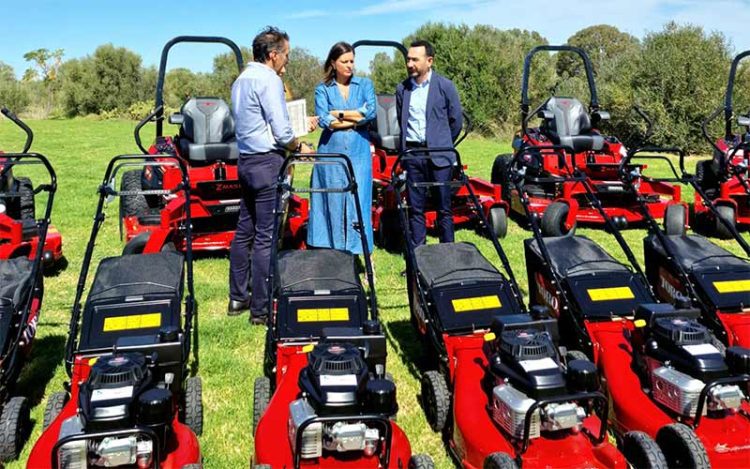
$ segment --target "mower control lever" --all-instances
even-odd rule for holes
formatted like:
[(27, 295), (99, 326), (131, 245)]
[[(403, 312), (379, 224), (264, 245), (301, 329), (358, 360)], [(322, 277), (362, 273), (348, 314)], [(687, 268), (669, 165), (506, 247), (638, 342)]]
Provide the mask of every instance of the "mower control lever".
[(21, 153), (27, 153), (30, 148), (33, 141), (33, 131), (20, 119), (11, 111), (5, 107), (0, 108), (0, 112), (12, 121), (26, 133), (26, 140), (23, 149)]

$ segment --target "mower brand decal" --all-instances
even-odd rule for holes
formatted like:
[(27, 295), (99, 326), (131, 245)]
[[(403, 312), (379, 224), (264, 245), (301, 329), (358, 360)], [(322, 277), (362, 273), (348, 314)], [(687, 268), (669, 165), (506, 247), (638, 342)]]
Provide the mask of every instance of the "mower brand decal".
[(547, 287), (547, 282), (541, 273), (537, 272), (535, 275), (535, 277), (538, 289), (538, 299), (551, 308), (552, 311), (556, 316), (559, 312), (559, 304), (557, 296)]
[(297, 312), (297, 319), (299, 323), (316, 322), (341, 321), (349, 321), (349, 308), (319, 308), (317, 309), (299, 309)]
[(659, 282), (658, 289), (662, 294), (666, 294), (669, 299), (673, 300), (682, 295), (680, 289), (680, 284), (665, 268), (659, 268)]
[(592, 301), (596, 302), (599, 301), (608, 301), (634, 299), (635, 298), (634, 294), (629, 286), (624, 286), (622, 287), (599, 288), (593, 289), (588, 289), (587, 291)]
[(556, 369), (559, 367), (551, 357), (546, 357), (542, 359), (530, 360), (522, 360), (518, 362), (526, 372), (531, 372), (543, 370)]
[(91, 397), (91, 401), (98, 401), (105, 400), (118, 399), (131, 398), (133, 393), (133, 386), (124, 386), (124, 387), (97, 389), (93, 390)]
[(750, 292), (750, 279), (743, 280), (721, 281), (712, 282), (717, 291), (719, 294), (731, 293)]
[(694, 356), (709, 355), (716, 354), (720, 354), (720, 352), (714, 345), (710, 344), (699, 344), (695, 345), (685, 345), (681, 347), (689, 353)]
[(489, 295), (491, 296), (474, 297), (457, 299), (453, 299), (452, 303), (454, 310), (456, 313), (477, 311), (501, 308), (502, 306), (500, 299), (497, 295)]
[(320, 375), (320, 386), (356, 386), (357, 382), (356, 375), (352, 374), (345, 375)]
[(147, 314), (143, 314), (105, 318), (103, 328), (103, 332), (109, 332), (142, 329), (161, 327), (161, 313), (149, 313)]

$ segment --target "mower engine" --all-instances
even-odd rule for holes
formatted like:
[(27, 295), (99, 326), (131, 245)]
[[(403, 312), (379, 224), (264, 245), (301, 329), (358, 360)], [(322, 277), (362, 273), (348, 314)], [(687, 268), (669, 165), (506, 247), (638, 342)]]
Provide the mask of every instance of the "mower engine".
[[(698, 322), (696, 318), (681, 314), (663, 315), (651, 315), (648, 327), (642, 327), (637, 339), (644, 356), (642, 365), (650, 383), (652, 397), (658, 402), (680, 415), (687, 417), (696, 417), (700, 393), (712, 381), (735, 374), (747, 373), (750, 366), (750, 349), (739, 347), (731, 347), (726, 352), (726, 362), (721, 352), (712, 342), (712, 337), (707, 328)], [(746, 397), (740, 386), (733, 384), (720, 384), (709, 388), (706, 403), (700, 414), (705, 415), (709, 412), (737, 411)], [(727, 362), (732, 363), (732, 367), (727, 366)]]
[[(88, 380), (80, 386), (78, 414), (65, 420), (61, 427), (59, 438), (76, 437), (61, 446), (58, 453), (58, 467), (67, 469), (97, 467), (135, 466), (139, 468), (151, 467), (155, 445), (164, 449), (173, 414), (173, 399), (167, 383), (156, 383), (149, 367), (149, 359), (139, 352), (101, 356), (92, 367)], [(116, 434), (99, 438), (76, 438), (87, 434), (100, 434), (106, 432), (116, 432)], [(145, 434), (135, 431), (136, 427), (151, 429), (156, 436), (156, 441)], [(128, 429), (134, 429), (133, 434), (128, 434)]]
[[(334, 452), (348, 452), (361, 451), (367, 456), (377, 454), (385, 429), (370, 425), (364, 415), (375, 416), (386, 419), (397, 412), (395, 384), (391, 381), (371, 373), (360, 351), (354, 346), (343, 343), (319, 343), (309, 355), (309, 364), (300, 374), (299, 382), (303, 397), (291, 402), (288, 426), (290, 440), (294, 451), (298, 451), (303, 459), (322, 457), (323, 451)], [(302, 434), (297, 448), (298, 435), (301, 430)]]
[[(493, 389), (491, 410), (493, 418), (510, 436), (517, 438), (524, 438), (524, 421), (529, 410), (537, 401), (569, 394), (568, 390), (588, 392), (598, 390), (599, 384), (595, 367), (592, 363), (581, 360), (572, 360), (565, 372), (559, 362), (552, 339), (547, 332), (522, 329), (501, 332), (499, 351), (492, 356), (491, 367), (496, 379), (496, 384)], [(539, 438), (542, 432), (551, 432), (563, 430), (579, 431), (588, 413), (586, 409), (575, 402), (559, 402), (546, 405), (533, 410), (528, 438)]]

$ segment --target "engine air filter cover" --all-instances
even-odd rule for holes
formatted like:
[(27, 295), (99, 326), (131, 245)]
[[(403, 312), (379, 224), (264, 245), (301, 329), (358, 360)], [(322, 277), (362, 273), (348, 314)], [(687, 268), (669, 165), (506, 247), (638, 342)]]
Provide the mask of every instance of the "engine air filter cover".
[(584, 360), (572, 360), (568, 362), (567, 373), (568, 387), (575, 392), (593, 392), (598, 390), (600, 386), (596, 365), (590, 361)]
[(299, 382), (301, 390), (309, 395), (311, 403), (318, 413), (323, 414), (340, 411), (345, 412), (358, 405), (361, 401), (362, 394), (368, 377), (368, 368), (359, 350), (350, 344), (342, 343), (328, 343), (324, 342), (316, 345), (309, 355), (309, 365), (300, 373)]

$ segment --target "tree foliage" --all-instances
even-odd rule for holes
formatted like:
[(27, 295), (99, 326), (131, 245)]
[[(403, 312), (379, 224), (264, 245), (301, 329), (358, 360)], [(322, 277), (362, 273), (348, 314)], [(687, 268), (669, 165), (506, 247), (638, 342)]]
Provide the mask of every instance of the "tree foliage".
[(287, 85), (292, 94), (292, 99), (305, 99), (309, 115), (313, 114), (314, 106), (314, 90), (318, 83), (321, 82), (323, 74), (323, 62), (304, 48), (293, 48), (290, 53), (290, 59), (284, 79), (285, 84)]
[(24, 112), (30, 101), (28, 91), (16, 78), (14, 70), (11, 66), (0, 61), (0, 106), (4, 106), (16, 113)]

